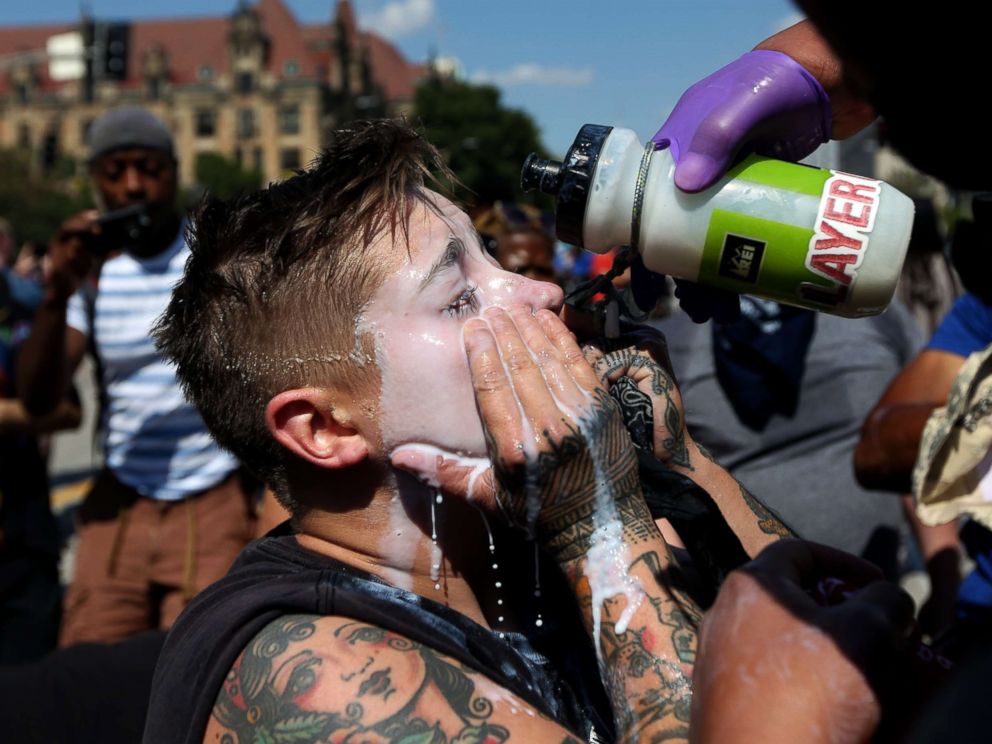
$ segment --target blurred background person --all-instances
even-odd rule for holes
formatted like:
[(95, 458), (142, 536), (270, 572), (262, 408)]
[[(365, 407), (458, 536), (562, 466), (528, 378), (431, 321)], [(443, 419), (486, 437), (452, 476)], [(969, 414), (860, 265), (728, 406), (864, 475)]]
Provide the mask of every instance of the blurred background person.
[(553, 217), (530, 205), (497, 200), (491, 207), (477, 211), (473, 221), (486, 249), (504, 269), (541, 281), (556, 281), (553, 227)]
[[(28, 409), (41, 415), (56, 406), (87, 348), (96, 360), (101, 402), (100, 431), (105, 463), (75, 516), (78, 539), (74, 577), (66, 595), (60, 645), (86, 641), (115, 641), (151, 628), (169, 627), (192, 595), (223, 575), (253, 533), (253, 497), (235, 460), (213, 442), (195, 409), (185, 401), (171, 366), (155, 350), (150, 331), (180, 277), (188, 254), (183, 221), (176, 207), (177, 170), (172, 137), (161, 120), (141, 108), (115, 108), (93, 123), (89, 131), (89, 167), (99, 211), (82, 212), (66, 220), (50, 242), (48, 282), (30, 337), (24, 342), (19, 365), (19, 394)], [(116, 210), (132, 208), (123, 218)]]
[(16, 397), (15, 374), (18, 352), (29, 332), (41, 295), (40, 283), (21, 275), (8, 265), (16, 256), (13, 229), (6, 220), (0, 220), (0, 354), (0, 665), (19, 664), (39, 659), (55, 647), (59, 625), (61, 596), (58, 568), (60, 536), (49, 502), (49, 489), (45, 452), (38, 435), (78, 426), (81, 416), (78, 403), (68, 400), (62, 400), (50, 414), (32, 416)]

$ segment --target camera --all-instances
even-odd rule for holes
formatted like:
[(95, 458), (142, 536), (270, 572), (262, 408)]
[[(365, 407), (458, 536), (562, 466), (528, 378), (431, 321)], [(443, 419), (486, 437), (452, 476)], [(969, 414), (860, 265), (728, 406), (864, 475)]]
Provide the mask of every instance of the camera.
[(140, 241), (151, 224), (151, 218), (145, 206), (141, 204), (136, 204), (101, 214), (96, 220), (96, 224), (100, 226), (101, 232), (99, 237), (94, 240), (91, 246), (91, 250), (98, 255), (106, 255)]

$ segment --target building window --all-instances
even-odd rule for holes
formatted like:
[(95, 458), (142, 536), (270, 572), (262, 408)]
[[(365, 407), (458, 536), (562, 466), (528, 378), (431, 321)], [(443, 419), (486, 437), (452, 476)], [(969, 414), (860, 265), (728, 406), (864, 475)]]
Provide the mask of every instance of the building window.
[(239, 137), (244, 138), (248, 138), (255, 135), (255, 118), (253, 109), (242, 109), (238, 111), (238, 123), (237, 132)]
[(197, 71), (197, 78), (202, 82), (210, 82), (213, 78), (213, 68), (208, 65), (200, 65)]
[(199, 109), (195, 111), (195, 135), (200, 138), (213, 137), (216, 133), (216, 112), (211, 109)]
[(17, 144), (19, 148), (26, 149), (30, 149), (31, 145), (31, 128), (29, 124), (21, 122), (18, 126)]
[(25, 104), (29, 103), (30, 93), (29, 87), (25, 84), (21, 83), (16, 85), (16, 89), (15, 93), (17, 102), (21, 104)]
[(237, 92), (241, 94), (249, 94), (252, 92), (254, 85), (254, 78), (252, 72), (242, 72), (237, 75), (236, 81), (237, 83)]
[(283, 70), (285, 77), (296, 77), (300, 71), (300, 64), (295, 60), (289, 60), (284, 63)]
[(287, 105), (280, 107), (278, 116), (280, 133), (286, 135), (292, 135), (299, 134), (300, 128), (299, 106), (295, 105)]
[(263, 151), (261, 147), (255, 147), (253, 151), (253, 168), (257, 171), (263, 171)]
[(280, 151), (280, 165), (282, 170), (294, 170), (300, 168), (300, 154), (298, 148), (287, 148)]

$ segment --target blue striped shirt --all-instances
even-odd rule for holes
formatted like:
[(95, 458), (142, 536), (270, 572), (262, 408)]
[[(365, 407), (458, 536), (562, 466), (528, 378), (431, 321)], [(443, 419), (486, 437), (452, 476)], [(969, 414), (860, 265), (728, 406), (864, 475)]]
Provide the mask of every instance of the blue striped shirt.
[[(124, 253), (107, 261), (101, 270), (95, 306), (95, 346), (100, 357), (107, 404), (103, 412), (102, 439), (106, 463), (119, 480), (145, 496), (160, 500), (180, 500), (217, 484), (237, 467), (237, 461), (213, 441), (196, 409), (185, 400), (176, 377), (174, 365), (157, 352), (150, 332), (168, 304), (173, 286), (181, 279), (188, 252), (182, 229), (174, 243), (161, 254), (145, 259)], [(86, 302), (81, 292), (69, 299), (67, 324), (88, 336), (90, 332)]]

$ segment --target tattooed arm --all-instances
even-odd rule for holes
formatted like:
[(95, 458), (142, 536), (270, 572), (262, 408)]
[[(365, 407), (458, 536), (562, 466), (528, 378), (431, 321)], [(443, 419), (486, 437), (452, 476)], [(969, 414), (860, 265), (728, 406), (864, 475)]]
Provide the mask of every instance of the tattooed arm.
[(664, 338), (660, 333), (644, 328), (620, 338), (618, 346), (604, 351), (591, 345), (586, 347), (585, 354), (605, 384), (612, 384), (622, 377), (629, 377), (652, 402), (653, 443), (655, 456), (673, 470), (686, 476), (708, 492), (749, 555), (754, 556), (765, 546), (782, 538), (794, 536), (786, 525), (712, 458), (710, 454), (693, 439), (686, 428), (683, 403), (670, 363)]
[(316, 744), (320, 742), (416, 742), (425, 744), (460, 743), (496, 744), (507, 741), (580, 744), (572, 734), (481, 674), (428, 647), (372, 625), (338, 617), (286, 615), (269, 624), (248, 645), (232, 667), (218, 695), (203, 740), (204, 744)]
[(691, 690), (690, 679), (696, 644), (697, 608), (670, 585), (669, 572), (674, 568), (667, 547), (649, 513), (640, 491), (636, 457), (618, 409), (566, 328), (552, 312), (515, 307), (508, 314), (494, 308), (486, 312), (487, 324), (470, 320), (465, 327), (465, 341), (479, 408), (486, 430), (495, 481), (487, 481), (492, 491), (471, 494), (478, 503), (493, 498), (508, 520), (533, 533), (557, 561), (570, 582), (598, 656), (600, 674), (612, 704), (618, 736), (623, 741), (683, 740), (687, 737)]

